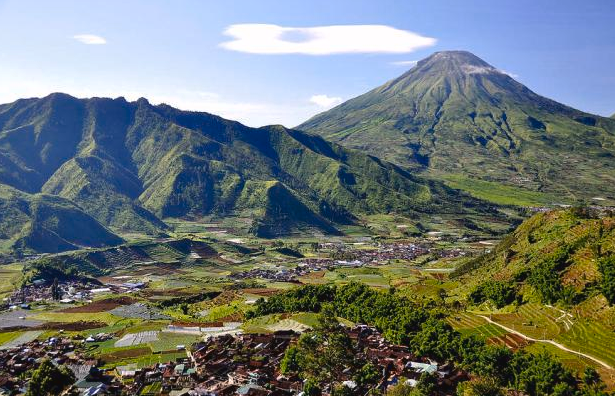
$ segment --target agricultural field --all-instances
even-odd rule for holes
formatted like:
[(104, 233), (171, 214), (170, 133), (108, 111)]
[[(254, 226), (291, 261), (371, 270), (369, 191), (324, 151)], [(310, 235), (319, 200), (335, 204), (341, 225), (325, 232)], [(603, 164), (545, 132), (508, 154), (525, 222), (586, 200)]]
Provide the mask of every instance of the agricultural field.
[(543, 206), (560, 200), (560, 198), (544, 193), (504, 184), (471, 178), (461, 175), (448, 174), (441, 176), (444, 182), (448, 185), (453, 188), (464, 190), (476, 197), (482, 199), (501, 205), (534, 206)]
[(615, 350), (613, 347), (615, 344), (615, 332), (611, 329), (607, 328), (598, 322), (581, 320), (576, 322), (571, 329), (555, 338), (555, 341), (559, 342), (571, 349), (589, 354), (604, 361), (615, 368)]
[(0, 265), (0, 299), (3, 298), (12, 292), (18, 285), (21, 275), (23, 265), (19, 263), (14, 264)]
[(465, 335), (472, 335), (485, 340), (507, 334), (507, 332), (501, 328), (493, 324), (488, 323), (481, 317), (467, 313), (459, 313), (450, 315), (447, 319), (447, 322), (456, 330)]
[(556, 320), (562, 315), (557, 309), (536, 303), (522, 304), (515, 313), (499, 313), (491, 314), (490, 318), (496, 322), (520, 332), (530, 337), (538, 339), (553, 339), (566, 330), (564, 323)]

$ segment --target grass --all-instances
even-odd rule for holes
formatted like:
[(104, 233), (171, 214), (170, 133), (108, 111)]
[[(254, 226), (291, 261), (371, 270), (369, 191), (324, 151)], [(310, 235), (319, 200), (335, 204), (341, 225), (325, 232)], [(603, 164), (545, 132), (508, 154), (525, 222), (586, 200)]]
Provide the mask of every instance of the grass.
[(508, 333), (505, 330), (493, 324), (486, 324), (473, 328), (457, 329), (463, 335), (473, 335), (481, 339), (485, 340), (493, 337), (497, 337)]
[(32, 318), (52, 322), (63, 322), (68, 323), (82, 321), (97, 321), (112, 325), (123, 319), (107, 312), (91, 313), (83, 314), (85, 313), (74, 313), (52, 312), (42, 312), (32, 317)]
[(133, 365), (137, 369), (151, 366), (158, 364), (166, 363), (177, 359), (186, 357), (186, 351), (178, 351), (180, 352), (156, 353), (147, 353), (137, 357), (119, 359), (111, 361), (107, 361), (103, 368), (113, 368), (119, 366)]
[(242, 315), (251, 307), (247, 304), (245, 304), (244, 300), (236, 300), (226, 304), (224, 304), (210, 308), (206, 316), (205, 315), (202, 319), (206, 321), (217, 321), (228, 317), (234, 315)]
[(529, 206), (540, 206), (561, 201), (547, 194), (529, 190), (500, 183), (475, 179), (461, 175), (456, 175), (448, 174), (441, 177), (449, 187), (466, 191), (474, 197), (502, 205)]
[(569, 331), (556, 338), (556, 341), (561, 343), (570, 348), (588, 354), (606, 362), (611, 366), (615, 366), (615, 350), (613, 347), (615, 344), (615, 333), (603, 325), (597, 322), (584, 321), (580, 321), (575, 323)]
[(318, 314), (309, 312), (305, 312), (307, 313), (299, 313), (292, 316), (292, 319), (302, 324), (312, 327), (316, 326), (318, 323)]
[(282, 315), (278, 314), (271, 314), (254, 318), (247, 321), (243, 323), (242, 328), (244, 332), (249, 333), (265, 333), (269, 332), (267, 326), (277, 323), (281, 320)]
[(518, 311), (514, 313), (492, 314), (491, 318), (495, 321), (522, 333), (530, 337), (538, 339), (552, 339), (558, 336), (564, 329), (555, 319), (560, 316), (559, 312), (552, 308), (546, 307), (536, 303), (529, 303), (519, 307)]
[(596, 368), (602, 367), (591, 360), (562, 350), (550, 344), (540, 343), (534, 343), (525, 347), (524, 350), (535, 354), (543, 352), (547, 352), (554, 356), (563, 364), (567, 367), (578, 373), (581, 373), (585, 367), (590, 366)]
[(493, 324), (488, 323), (483, 319), (471, 313), (456, 313), (447, 318), (447, 322), (457, 331), (464, 335), (472, 335), (485, 340), (492, 337), (497, 337), (507, 333), (505, 330)]
[(0, 333), (0, 345), (2, 345), (20, 336), (20, 335), (24, 333), (20, 331), (16, 331), (12, 332), (8, 332)]
[(23, 266), (22, 264), (11, 264), (7, 265), (0, 265), (0, 298), (8, 296), (11, 292), (17, 288)]
[(153, 383), (145, 386), (141, 392), (140, 394), (144, 396), (147, 395), (147, 396), (154, 395), (159, 395), (162, 389), (162, 383), (160, 382), (155, 382)]
[(178, 345), (184, 345), (187, 347), (198, 341), (201, 337), (197, 335), (184, 334), (176, 333), (164, 332), (160, 332), (158, 335), (159, 339), (157, 341), (153, 341), (149, 343), (149, 344), (154, 353), (155, 352), (174, 351)]

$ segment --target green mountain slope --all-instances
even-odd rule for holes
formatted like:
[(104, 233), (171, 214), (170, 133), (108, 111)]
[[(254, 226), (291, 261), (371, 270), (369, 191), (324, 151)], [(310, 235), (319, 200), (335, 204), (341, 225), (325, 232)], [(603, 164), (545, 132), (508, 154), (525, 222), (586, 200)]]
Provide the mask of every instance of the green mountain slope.
[(63, 94), (53, 94), (41, 99), (27, 99), (0, 106), (0, 183), (31, 194), (43, 193), (67, 199), (114, 231), (157, 234), (167, 229), (164, 218), (197, 218), (210, 214), (225, 215), (239, 212), (252, 214), (254, 218), (253, 231), (259, 235), (271, 237), (304, 230), (313, 230), (324, 233), (337, 233), (336, 224), (352, 223), (359, 215), (395, 212), (415, 217), (427, 214), (477, 214), (494, 215), (494, 211), (479, 201), (436, 182), (425, 181), (396, 166), (328, 142), (319, 137), (277, 126), (271, 126), (255, 129), (205, 113), (181, 111), (165, 105), (153, 106), (144, 99), (129, 103), (122, 98), (112, 99), (103, 98), (79, 99)]
[(64, 198), (42, 194), (28, 194), (4, 185), (0, 185), (0, 247), (4, 250), (16, 250), (22, 252), (58, 252), (88, 246), (99, 247), (119, 244), (123, 241), (74, 204)]
[(609, 282), (612, 290), (615, 279), (615, 217), (612, 212), (573, 208), (537, 214), (523, 223), (487, 254), (468, 260), (459, 266), (453, 274), (467, 292), (488, 279), (517, 284), (525, 299), (536, 300), (547, 304), (558, 303), (568, 306), (577, 305), (578, 312), (590, 316), (594, 316), (615, 325), (615, 310), (609, 304), (605, 295), (609, 295)]
[(615, 120), (581, 112), (538, 95), (502, 72), (467, 51), (438, 52), (421, 61), (405, 74), (373, 90), (314, 117), (296, 128), (320, 135), (345, 146), (370, 152), (406, 168), (423, 172), (446, 181), (455, 182), (456, 186), (472, 191), (472, 179), (500, 183), (518, 188), (524, 195), (528, 190), (546, 193), (541, 201), (588, 199), (596, 196), (615, 198)]

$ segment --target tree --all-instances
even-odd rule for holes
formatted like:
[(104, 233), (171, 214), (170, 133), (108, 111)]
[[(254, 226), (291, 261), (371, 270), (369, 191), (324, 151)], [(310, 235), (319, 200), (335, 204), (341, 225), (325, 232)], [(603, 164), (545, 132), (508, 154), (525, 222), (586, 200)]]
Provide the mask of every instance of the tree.
[(501, 308), (513, 302), (517, 297), (516, 288), (512, 282), (489, 280), (478, 285), (470, 294), (468, 299), (475, 304), (479, 304), (487, 300), (493, 301), (497, 308)]
[(330, 305), (326, 304), (323, 308), (313, 332), (303, 334), (299, 339), (295, 351), (288, 352), (288, 365), (297, 364), (297, 371), (303, 378), (315, 380), (319, 383), (328, 383), (332, 390), (336, 381), (342, 376), (342, 372), (348, 367), (352, 367), (356, 363), (354, 350), (351, 339), (341, 328)]
[(460, 383), (457, 389), (457, 396), (504, 396), (505, 394), (494, 378), (488, 377), (471, 381)]
[(602, 293), (606, 298), (611, 305), (615, 304), (615, 255), (603, 258), (599, 261), (598, 268), (601, 274), (600, 286)]
[(372, 384), (376, 384), (381, 378), (381, 374), (377, 367), (370, 362), (369, 362), (364, 365), (361, 368), (357, 373), (354, 378), (355, 382), (360, 386), (364, 386)]
[(57, 301), (60, 300), (60, 292), (58, 278), (54, 278), (54, 280), (51, 287), (51, 291), (52, 299)]
[(450, 360), (458, 355), (459, 347), (459, 339), (458, 334), (454, 331), (450, 325), (443, 321), (435, 318), (430, 318), (422, 324), (421, 329), (411, 340), (410, 345), (418, 356), (428, 356), (441, 361)]
[(602, 381), (597, 371), (592, 367), (586, 367), (582, 379), (583, 385), (582, 396), (607, 396), (607, 393), (605, 392), (606, 386)]
[(50, 360), (46, 359), (41, 362), (39, 367), (32, 374), (28, 389), (26, 396), (45, 396), (58, 395), (66, 388), (75, 382), (75, 376), (69, 369), (64, 366), (55, 366)]
[(515, 377), (511, 384), (514, 388), (525, 392), (532, 396), (543, 395), (573, 395), (576, 383), (575, 379), (570, 371), (557, 361), (548, 353), (541, 353), (534, 355), (521, 352), (514, 355), (510, 365)]
[(387, 390), (387, 396), (409, 396), (413, 393), (414, 388), (409, 385), (402, 383), (399, 384), (394, 386)]
[(296, 345), (290, 345), (287, 349), (283, 358), (280, 363), (280, 370), (282, 374), (286, 374), (298, 372), (300, 368), (299, 361), (299, 351)]
[(308, 379), (305, 383), (303, 390), (305, 396), (321, 396), (322, 392), (320, 388), (316, 382), (314, 380)]

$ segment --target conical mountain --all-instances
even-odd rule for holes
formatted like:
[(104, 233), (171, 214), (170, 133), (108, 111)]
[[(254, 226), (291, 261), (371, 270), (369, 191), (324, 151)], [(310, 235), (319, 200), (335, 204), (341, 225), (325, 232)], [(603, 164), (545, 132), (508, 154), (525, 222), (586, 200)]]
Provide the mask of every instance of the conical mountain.
[[(26, 99), (0, 106), (0, 184), (17, 191), (24, 197), (52, 196), (71, 204), (97, 222), (119, 234), (136, 232), (157, 234), (166, 230), (165, 218), (198, 218), (202, 216), (240, 214), (253, 218), (252, 231), (258, 235), (268, 237), (309, 230), (327, 233), (339, 233), (337, 224), (354, 222), (360, 215), (392, 212), (418, 217), (422, 214), (436, 213), (463, 214), (482, 212), (491, 213), (478, 201), (438, 183), (425, 181), (396, 166), (328, 142), (319, 137), (277, 126), (253, 128), (206, 113), (181, 111), (166, 105), (153, 106), (145, 99), (129, 102), (122, 98), (113, 99), (103, 98), (79, 99), (63, 94), (54, 94), (41, 99)], [(0, 246), (15, 247), (21, 229), (0, 225)], [(24, 223), (27, 219), (29, 211), (23, 210)], [(0, 223), (11, 221), (0, 216)]]
[(474, 190), (470, 180), (481, 179), (493, 187), (501, 183), (525, 189), (543, 192), (549, 197), (559, 201), (600, 196), (613, 198), (615, 194), (615, 120), (585, 113), (536, 94), (506, 73), (466, 51), (437, 52), (418, 63), (411, 70), (375, 89), (314, 117), (296, 128), (320, 135), (348, 147), (367, 151), (406, 168), (421, 171), (433, 177), (459, 182), (459, 186)]

